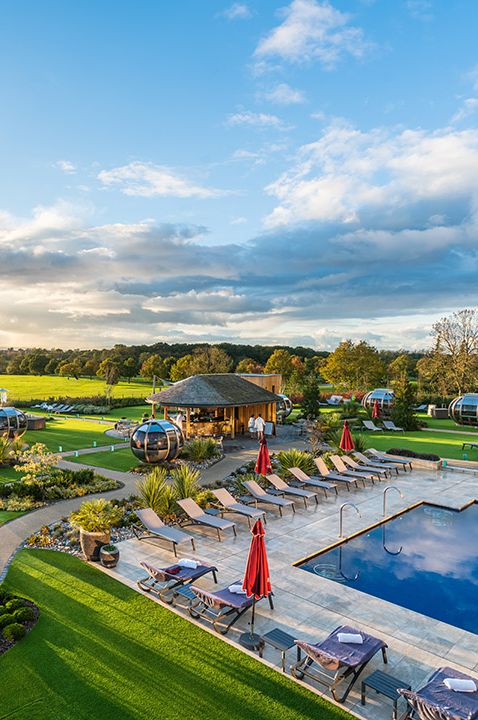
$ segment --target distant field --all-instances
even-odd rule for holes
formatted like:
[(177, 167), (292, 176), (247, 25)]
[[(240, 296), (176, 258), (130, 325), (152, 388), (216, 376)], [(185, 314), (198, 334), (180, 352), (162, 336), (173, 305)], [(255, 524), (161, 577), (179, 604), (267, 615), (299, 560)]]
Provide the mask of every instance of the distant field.
[(68, 458), (69, 461), (89, 465), (100, 469), (103, 468), (127, 472), (140, 464), (138, 460), (133, 455), (128, 446), (124, 449), (86, 454), (81, 455), (77, 458)]
[(100, 423), (93, 420), (83, 420), (72, 418), (56, 417), (52, 420), (47, 422), (47, 427), (43, 430), (39, 430), (27, 431), (24, 437), (26, 442), (31, 445), (38, 442), (45, 444), (52, 452), (59, 452), (60, 445), (63, 451), (79, 449), (93, 446), (93, 442), (96, 442), (98, 446), (110, 444), (117, 441), (105, 435), (105, 431), (113, 426)]
[[(0, 387), (5, 387), (8, 391), (8, 401), (14, 403), (15, 400), (28, 400), (32, 399), (45, 400), (49, 398), (66, 397), (89, 397), (105, 394), (105, 382), (98, 378), (89, 379), (85, 378), (76, 379), (56, 376), (6, 375), (0, 375)], [(145, 397), (151, 393), (151, 383), (134, 381), (130, 383), (122, 381), (113, 387), (113, 397)]]

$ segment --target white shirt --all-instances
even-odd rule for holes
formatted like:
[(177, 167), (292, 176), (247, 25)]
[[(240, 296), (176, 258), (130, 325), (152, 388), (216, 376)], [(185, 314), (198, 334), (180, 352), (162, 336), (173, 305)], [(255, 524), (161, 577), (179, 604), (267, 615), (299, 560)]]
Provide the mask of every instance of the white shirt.
[(179, 428), (182, 429), (182, 425), (184, 420), (184, 415), (181, 413), (179, 413), (176, 417), (175, 421)]
[(265, 422), (263, 418), (262, 417), (258, 417), (255, 421), (255, 429), (259, 432), (263, 432), (265, 427)]
[(255, 418), (253, 417), (252, 416), (249, 420), (248, 425), (249, 431), (253, 431), (255, 428)]

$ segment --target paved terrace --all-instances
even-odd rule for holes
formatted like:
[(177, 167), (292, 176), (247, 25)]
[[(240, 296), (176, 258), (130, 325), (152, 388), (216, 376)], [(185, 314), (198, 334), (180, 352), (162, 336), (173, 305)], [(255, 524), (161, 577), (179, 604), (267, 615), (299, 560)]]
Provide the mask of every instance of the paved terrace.
[[(274, 596), (275, 608), (272, 612), (265, 601), (258, 605), (256, 629), (263, 633), (277, 626), (299, 638), (317, 642), (340, 624), (351, 624), (383, 639), (389, 644), (389, 672), (415, 687), (427, 677), (433, 669), (446, 664), (461, 670), (478, 672), (478, 645), (476, 635), (405, 609), (293, 567), (291, 563), (318, 550), (337, 540), (339, 507), (345, 501), (352, 501), (360, 507), (361, 518), (350, 508), (345, 510), (344, 527), (348, 535), (381, 519), (384, 482), (349, 492), (341, 488), (339, 497), (321, 498), (319, 505), (305, 510), (298, 502), (295, 516), (286, 510), (282, 519), (273, 511), (267, 513), (266, 538)], [(419, 501), (426, 500), (456, 508), (477, 497), (476, 474), (450, 471), (435, 472), (415, 469), (412, 473), (402, 473), (391, 480), (405, 494), (402, 501), (396, 492), (388, 495), (388, 512), (392, 514)], [(200, 529), (187, 528), (197, 539), (197, 556), (218, 566), (220, 588), (242, 577), (250, 539), (246, 520), (237, 516), (238, 538), (228, 533), (221, 544), (217, 541), (215, 533)], [(136, 587), (135, 582), (142, 574), (138, 562), (145, 560), (157, 566), (170, 564), (173, 560), (172, 552), (154, 544), (133, 539), (120, 543), (121, 558), (117, 568), (106, 572), (129, 586)], [(362, 717), (380, 720), (390, 717), (391, 707), (370, 693), (365, 707), (360, 706), (359, 681), (347, 701), (346, 706)], [(247, 629), (248, 617), (246, 613), (228, 635), (234, 642), (242, 630)], [(279, 666), (280, 656), (277, 651), (266, 648), (265, 659)], [(377, 656), (367, 667), (365, 675), (375, 668), (385, 669)], [(206, 588), (214, 588), (212, 580), (202, 578), (197, 583)], [(295, 651), (288, 652), (287, 666), (294, 661)], [(190, 548), (185, 545), (184, 556), (190, 556)]]

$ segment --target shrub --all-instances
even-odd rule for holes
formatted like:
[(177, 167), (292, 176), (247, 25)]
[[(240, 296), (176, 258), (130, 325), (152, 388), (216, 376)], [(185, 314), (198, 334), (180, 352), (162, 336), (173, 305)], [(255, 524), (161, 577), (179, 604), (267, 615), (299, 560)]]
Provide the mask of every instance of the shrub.
[(161, 509), (163, 501), (163, 497), (167, 486), (166, 481), (166, 471), (164, 467), (154, 467), (148, 474), (137, 483), (137, 487), (138, 495), (143, 506), (152, 508), (157, 514), (161, 514)]
[(289, 468), (294, 467), (298, 467), (309, 475), (313, 475), (316, 469), (312, 455), (310, 453), (296, 449), (291, 449), (289, 450), (278, 452), (279, 469), (280, 473), (286, 476), (290, 476)]
[(418, 453), (412, 450), (405, 448), (392, 448), (386, 451), (386, 452), (393, 455), (401, 456), (432, 461), (438, 461), (441, 459), (439, 455), (427, 453)]
[(369, 446), (368, 441), (368, 437), (363, 434), (354, 434), (353, 439), (354, 445), (356, 450), (363, 453)]
[(199, 491), (199, 479), (200, 475), (199, 471), (193, 469), (183, 464), (171, 471), (171, 476), (173, 483), (173, 494), (176, 499), (195, 498)]
[(220, 455), (220, 449), (217, 443), (211, 438), (196, 438), (186, 443), (182, 451), (182, 456), (194, 462), (200, 463)]
[(3, 628), (3, 635), (5, 639), (11, 642), (17, 641), (23, 638), (26, 634), (26, 630), (24, 626), (15, 622)]
[(0, 605), (2, 605), (7, 602), (11, 598), (11, 594), (4, 588), (0, 586)]
[(25, 606), (25, 604), (23, 600), (19, 598), (14, 598), (5, 603), (5, 606), (8, 612), (12, 612)]
[(19, 623), (23, 623), (30, 622), (34, 620), (35, 616), (34, 612), (32, 608), (27, 606), (23, 606), (25, 607), (20, 608), (15, 611), (14, 616), (15, 620)]
[(112, 503), (102, 498), (83, 503), (78, 510), (70, 514), (70, 522), (73, 527), (88, 532), (106, 532), (121, 521), (123, 514), (123, 510), (112, 505)]
[(14, 623), (15, 621), (14, 615), (10, 613), (6, 613), (0, 616), (0, 629), (4, 628), (8, 625)]
[(208, 489), (205, 489), (198, 493), (195, 499), (197, 503), (201, 508), (205, 508), (210, 506), (218, 500), (212, 491)]

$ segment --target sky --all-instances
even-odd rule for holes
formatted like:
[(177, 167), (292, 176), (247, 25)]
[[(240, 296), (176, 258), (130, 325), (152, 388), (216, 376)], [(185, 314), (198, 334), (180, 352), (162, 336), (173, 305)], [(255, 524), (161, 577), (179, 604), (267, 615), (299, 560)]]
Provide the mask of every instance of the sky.
[(478, 5), (474, 0), (312, 0), (231, 2), (218, 0), (104, 0), (71, 4), (58, 0), (19, 0), (1, 5), (0, 88), (0, 347), (108, 347), (118, 343), (230, 341), (242, 343), (289, 344), (332, 350), (343, 338), (364, 339), (381, 348), (420, 349), (429, 346), (431, 323), (457, 309), (478, 305), (478, 46), (476, 40)]

